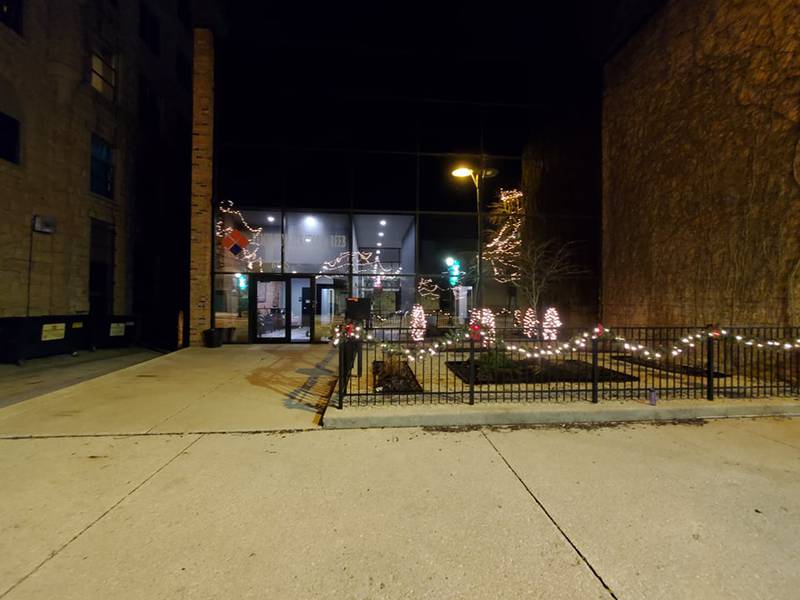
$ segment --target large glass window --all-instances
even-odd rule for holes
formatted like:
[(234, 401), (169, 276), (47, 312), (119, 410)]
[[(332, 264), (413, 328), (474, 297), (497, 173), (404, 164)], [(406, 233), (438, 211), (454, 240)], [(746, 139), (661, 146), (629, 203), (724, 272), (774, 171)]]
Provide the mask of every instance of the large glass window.
[(459, 275), (464, 282), (468, 282), (474, 275), (477, 253), (477, 218), (472, 215), (434, 215), (426, 214), (420, 216), (420, 259), (419, 273), (427, 275), (444, 275), (448, 273), (447, 259), (452, 258), (460, 263)]
[(215, 324), (217, 328), (233, 328), (231, 341), (240, 342), (247, 342), (249, 338), (249, 282), (247, 274), (219, 274), (215, 276), (214, 298)]
[(285, 218), (285, 273), (319, 273), (331, 270), (331, 266), (340, 265), (342, 261), (347, 262), (350, 256), (350, 217), (345, 214), (319, 213), (286, 213)]
[(225, 204), (217, 213), (216, 232), (216, 271), (277, 273), (281, 271), (281, 211), (276, 209), (256, 210), (239, 210)]
[(330, 341), (333, 327), (339, 325), (343, 322), (346, 308), (346, 299), (350, 295), (349, 276), (337, 276), (317, 275), (316, 280), (315, 331), (314, 341)]

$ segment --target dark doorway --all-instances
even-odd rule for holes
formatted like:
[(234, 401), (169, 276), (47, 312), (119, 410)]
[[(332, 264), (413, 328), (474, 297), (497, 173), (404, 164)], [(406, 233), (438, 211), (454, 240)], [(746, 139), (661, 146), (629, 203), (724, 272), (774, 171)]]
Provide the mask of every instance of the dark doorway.
[(109, 315), (113, 313), (114, 299), (114, 256), (115, 234), (114, 225), (91, 218), (90, 274), (89, 281), (89, 309), (91, 315)]

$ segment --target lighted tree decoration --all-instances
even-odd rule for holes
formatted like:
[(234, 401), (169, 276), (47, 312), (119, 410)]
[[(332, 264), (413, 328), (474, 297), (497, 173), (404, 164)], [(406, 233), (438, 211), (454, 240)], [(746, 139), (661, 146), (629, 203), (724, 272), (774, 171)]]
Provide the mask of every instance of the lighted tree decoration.
[(525, 202), (520, 190), (501, 190), (499, 201), (491, 205), (489, 216), (492, 223), (491, 238), (484, 246), (484, 256), (491, 266), (495, 280), (500, 283), (508, 283), (517, 288), (520, 303), (538, 312), (542, 296), (555, 280), (567, 275), (579, 274), (584, 272), (573, 265), (571, 243), (560, 244), (552, 240), (542, 239), (535, 215), (525, 211)]
[(427, 325), (426, 316), (423, 308), (419, 303), (412, 306), (411, 317), (411, 337), (415, 342), (419, 342), (423, 341)]
[(545, 312), (542, 325), (543, 337), (544, 340), (557, 340), (558, 336), (558, 331), (562, 324), (557, 309), (554, 307), (549, 307)]
[(529, 338), (534, 337), (537, 333), (539, 322), (534, 309), (529, 307), (525, 310), (522, 322), (522, 327), (524, 335)]
[(521, 277), (519, 261), (522, 244), (522, 231), (524, 223), (523, 196), (519, 190), (500, 190), (500, 201), (490, 206), (490, 219), (494, 226), (491, 233), (492, 238), (484, 247), (483, 257), (491, 265), (495, 280), (501, 283), (514, 283)]
[(478, 308), (471, 311), (470, 320), (470, 326), (478, 326), (483, 334), (482, 338), (483, 340), (482, 346), (486, 347), (496, 341), (496, 327), (495, 316), (492, 310), (488, 308)]

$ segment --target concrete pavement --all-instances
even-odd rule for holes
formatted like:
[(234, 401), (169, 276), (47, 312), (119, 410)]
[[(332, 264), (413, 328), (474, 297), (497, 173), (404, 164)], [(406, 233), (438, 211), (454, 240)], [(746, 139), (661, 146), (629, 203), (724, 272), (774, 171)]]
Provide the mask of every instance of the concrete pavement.
[(0, 410), (0, 437), (70, 435), (167, 433), (222, 431), (248, 431), (314, 428), (335, 382), (335, 355), (330, 346), (312, 345), (230, 345), (219, 348), (188, 348), (27, 400)]
[(78, 383), (161, 356), (161, 353), (143, 348), (130, 347), (122, 348), (101, 349), (94, 352), (82, 351), (77, 356), (59, 355), (28, 360), (23, 366), (9, 364), (0, 364), (0, 408)]
[(0, 542), (1, 567), (0, 598), (465, 598), (795, 598), (800, 579), (800, 421), (789, 419), (720, 420), (701, 425), (631, 425), (614, 427), (493, 429), (462, 431), (407, 429), (316, 431), (289, 433), (176, 435), (0, 440), (0, 475), (3, 479)]

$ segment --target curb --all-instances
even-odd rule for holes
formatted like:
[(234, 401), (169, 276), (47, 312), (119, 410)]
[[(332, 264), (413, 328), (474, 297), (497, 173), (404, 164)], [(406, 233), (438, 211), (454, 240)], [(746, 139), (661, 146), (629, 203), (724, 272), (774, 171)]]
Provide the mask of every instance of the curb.
[(800, 402), (773, 403), (715, 404), (710, 401), (709, 405), (681, 406), (657, 406), (641, 405), (618, 407), (599, 408), (552, 406), (461, 406), (457, 408), (446, 406), (351, 407), (340, 410), (328, 407), (322, 422), (324, 429), (381, 428), (386, 427), (445, 427), (598, 423), (642, 422), (757, 417), (800, 417)]

